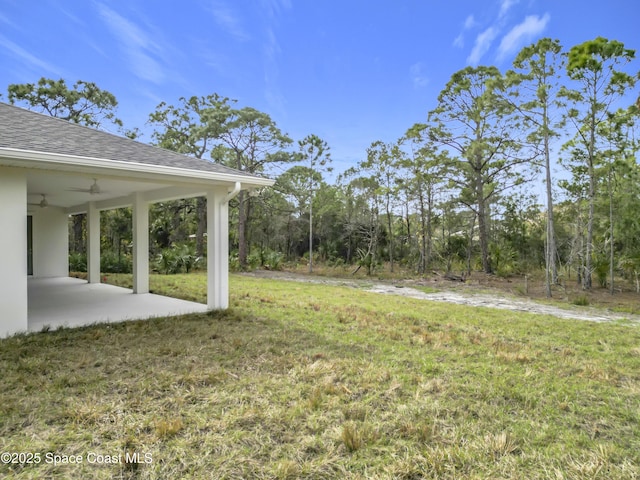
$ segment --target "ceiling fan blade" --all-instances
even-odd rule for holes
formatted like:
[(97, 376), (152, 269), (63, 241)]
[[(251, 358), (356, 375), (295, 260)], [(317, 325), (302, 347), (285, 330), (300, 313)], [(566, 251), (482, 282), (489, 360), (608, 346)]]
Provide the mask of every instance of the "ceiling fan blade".
[(73, 187), (67, 190), (70, 191), (85, 193), (88, 193), (92, 195), (98, 195), (102, 193), (106, 193), (107, 192), (103, 192), (99, 185), (97, 183), (97, 179), (94, 178), (94, 181), (89, 188), (83, 188)]
[(29, 203), (26, 205), (34, 206), (38, 206), (41, 208), (47, 208), (49, 205), (49, 203), (47, 199), (46, 198), (46, 194), (40, 194), (42, 197), (41, 201), (37, 203)]

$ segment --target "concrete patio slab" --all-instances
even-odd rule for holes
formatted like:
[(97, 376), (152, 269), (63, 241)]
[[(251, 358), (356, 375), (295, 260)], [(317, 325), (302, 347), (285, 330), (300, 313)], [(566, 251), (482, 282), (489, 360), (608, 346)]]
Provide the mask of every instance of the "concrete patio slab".
[(142, 294), (133, 294), (132, 290), (105, 284), (90, 283), (81, 279), (66, 277), (57, 277), (53, 278), (29, 278), (28, 283), (28, 331), (41, 331), (45, 325), (53, 329), (60, 326), (75, 327), (98, 323), (113, 322), (205, 312), (209, 309), (206, 305), (148, 293)]

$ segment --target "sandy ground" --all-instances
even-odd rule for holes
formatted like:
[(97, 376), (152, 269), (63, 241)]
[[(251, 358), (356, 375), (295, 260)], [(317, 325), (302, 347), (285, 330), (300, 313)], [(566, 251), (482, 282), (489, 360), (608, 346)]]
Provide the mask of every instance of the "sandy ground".
[(449, 290), (443, 290), (433, 293), (426, 293), (418, 289), (400, 284), (390, 284), (382, 282), (344, 279), (299, 274), (287, 272), (258, 270), (242, 274), (260, 278), (273, 278), (281, 280), (352, 287), (375, 293), (402, 296), (418, 299), (488, 308), (492, 308), (555, 316), (560, 318), (599, 322), (626, 321), (640, 325), (640, 316), (615, 313), (591, 307), (579, 307), (571, 305), (561, 307), (535, 302), (530, 300), (513, 298), (505, 295), (465, 292), (460, 292)]

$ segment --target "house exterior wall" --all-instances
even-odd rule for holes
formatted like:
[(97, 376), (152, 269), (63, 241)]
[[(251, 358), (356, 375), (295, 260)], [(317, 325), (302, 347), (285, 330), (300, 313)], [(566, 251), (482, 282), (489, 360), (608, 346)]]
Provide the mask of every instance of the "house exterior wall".
[(45, 209), (36, 208), (32, 213), (33, 223), (33, 277), (53, 277), (68, 276), (68, 259), (69, 245), (68, 216), (61, 208), (49, 207)]
[(18, 169), (0, 167), (0, 224), (3, 230), (0, 240), (0, 338), (28, 330), (27, 260), (27, 182), (25, 172)]

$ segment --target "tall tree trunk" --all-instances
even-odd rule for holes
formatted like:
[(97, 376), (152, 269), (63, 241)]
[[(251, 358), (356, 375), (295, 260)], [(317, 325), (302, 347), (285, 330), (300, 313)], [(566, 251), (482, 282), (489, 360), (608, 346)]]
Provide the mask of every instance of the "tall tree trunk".
[(311, 187), (311, 191), (309, 205), (309, 262), (308, 269), (309, 273), (313, 273), (313, 212), (313, 187)]
[(545, 140), (544, 138), (545, 160), (546, 182), (547, 210), (546, 255), (545, 254), (546, 272), (546, 295), (549, 299), (552, 296), (551, 285), (558, 283), (558, 277), (556, 261), (556, 249), (554, 224), (553, 203), (551, 176), (549, 140), (546, 108), (545, 104), (544, 122)]
[(245, 201), (245, 194), (243, 190), (238, 195), (238, 257), (241, 270), (246, 270), (247, 266), (247, 252), (246, 229), (246, 219), (247, 217)]
[(207, 224), (206, 221), (206, 209), (207, 205), (206, 201), (206, 197), (197, 197), (196, 202), (197, 229), (196, 234), (196, 257), (203, 257), (205, 250), (204, 234), (206, 231)]
[(587, 236), (586, 249), (585, 270), (583, 280), (583, 288), (590, 291), (592, 287), (592, 263), (593, 235), (595, 211), (595, 204), (596, 182), (595, 174), (596, 122), (596, 107), (592, 105), (591, 110), (590, 135), (588, 149), (588, 164), (589, 186), (589, 210), (587, 226)]
[(390, 269), (393, 274), (394, 271), (394, 239), (392, 227), (392, 220), (390, 208), (390, 200), (387, 195), (386, 206), (387, 221), (389, 240), (389, 251), (390, 265)]
[(427, 189), (427, 207), (426, 230), (426, 248), (425, 271), (431, 267), (432, 258), (433, 230), (432, 220), (433, 218), (433, 191), (432, 186), (430, 183)]
[(72, 244), (74, 252), (81, 253), (86, 253), (86, 248), (84, 240), (84, 221), (87, 215), (83, 214), (78, 214), (73, 216), (73, 240)]
[(614, 224), (613, 195), (612, 177), (611, 166), (610, 166), (608, 174), (609, 200), (610, 240), (610, 263), (609, 267), (610, 283), (610, 294), (613, 295), (614, 293)]
[(585, 269), (585, 254), (584, 256), (585, 246), (584, 233), (583, 228), (582, 219), (580, 220), (579, 241), (579, 245), (580, 243), (579, 250), (580, 254), (579, 255), (579, 267), (577, 270), (577, 281), (578, 285), (584, 285), (583, 280)]
[(471, 222), (469, 232), (469, 240), (467, 250), (467, 264), (466, 266), (467, 276), (470, 276), (471, 272), (471, 262), (473, 247), (473, 233), (475, 226), (476, 215), (471, 215)]
[(593, 162), (590, 157), (589, 164), (589, 199), (587, 227), (587, 233), (585, 259), (585, 266), (583, 276), (583, 288), (586, 290), (591, 290), (592, 286), (592, 268), (593, 237), (595, 210), (595, 175)]
[(370, 255), (370, 259), (367, 265), (368, 271), (368, 276), (371, 276), (374, 268), (377, 261), (377, 257), (376, 253), (379, 230), (379, 219), (378, 208), (376, 204), (375, 209), (372, 208), (370, 224), (369, 237), (368, 255)]
[(293, 251), (294, 247), (293, 242), (294, 235), (293, 228), (291, 220), (291, 215), (287, 215), (287, 225), (286, 232), (287, 230), (286, 243), (286, 255), (288, 260), (291, 260), (293, 257)]
[(421, 191), (419, 194), (420, 222), (421, 220), (421, 259), (419, 267), (419, 273), (426, 274), (428, 261), (427, 256), (427, 222), (424, 201), (424, 197)]
[[(410, 216), (410, 208), (408, 196), (405, 200), (406, 227), (407, 228), (406, 241), (405, 246), (409, 245), (410, 250), (413, 245), (412, 236), (412, 232)], [(406, 250), (401, 248), (400, 257), (405, 256), (403, 250)]]
[(481, 172), (476, 172), (476, 184), (477, 206), (478, 225), (480, 246), (481, 250), (482, 264), (483, 271), (488, 274), (493, 273), (489, 251), (489, 243), (486, 213), (486, 201), (484, 197), (484, 186), (482, 179)]

